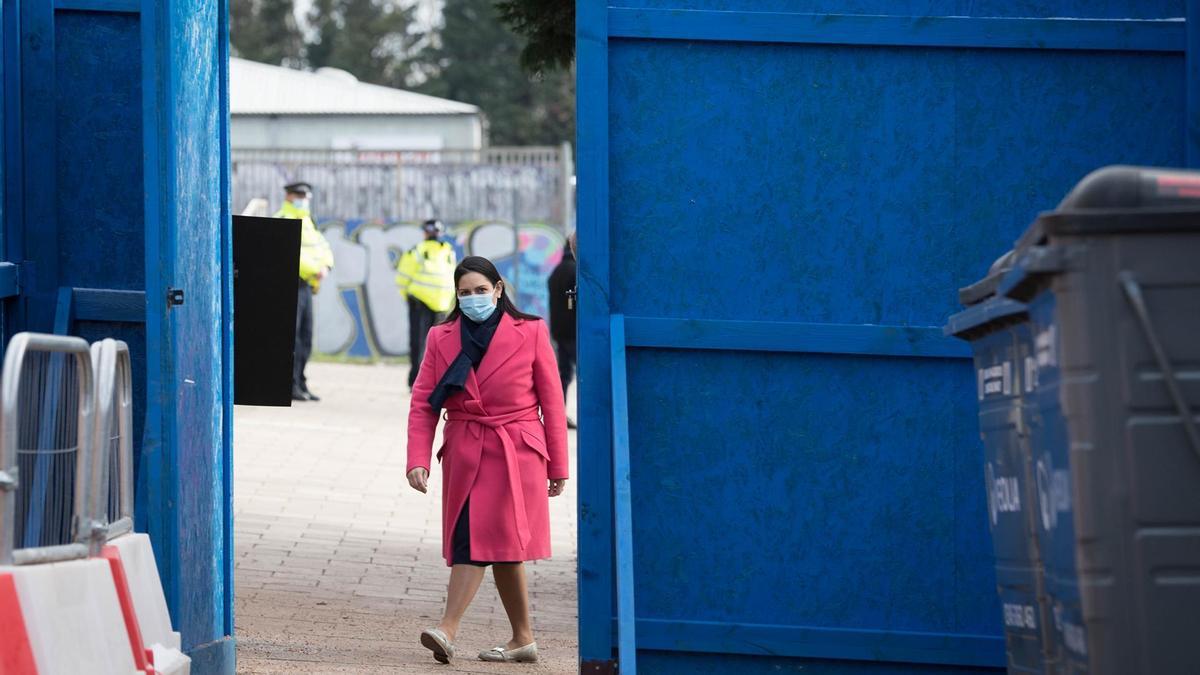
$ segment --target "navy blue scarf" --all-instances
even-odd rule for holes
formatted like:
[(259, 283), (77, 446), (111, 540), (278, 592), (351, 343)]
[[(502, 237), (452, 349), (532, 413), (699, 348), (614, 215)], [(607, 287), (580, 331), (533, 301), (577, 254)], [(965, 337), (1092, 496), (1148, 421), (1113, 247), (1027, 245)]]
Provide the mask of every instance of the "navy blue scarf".
[(476, 323), (465, 316), (460, 316), (461, 351), (451, 363), (427, 400), (435, 410), (441, 410), (449, 397), (463, 390), (470, 371), (478, 368), (504, 314), (503, 310), (497, 308), (488, 319), (481, 323)]

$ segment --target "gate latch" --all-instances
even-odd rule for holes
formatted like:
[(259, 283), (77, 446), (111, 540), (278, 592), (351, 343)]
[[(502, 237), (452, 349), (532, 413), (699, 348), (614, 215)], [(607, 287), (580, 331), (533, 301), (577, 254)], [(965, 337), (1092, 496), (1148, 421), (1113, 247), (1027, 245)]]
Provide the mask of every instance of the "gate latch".
[(179, 306), (184, 304), (184, 290), (174, 288), (168, 289), (167, 298), (169, 307)]

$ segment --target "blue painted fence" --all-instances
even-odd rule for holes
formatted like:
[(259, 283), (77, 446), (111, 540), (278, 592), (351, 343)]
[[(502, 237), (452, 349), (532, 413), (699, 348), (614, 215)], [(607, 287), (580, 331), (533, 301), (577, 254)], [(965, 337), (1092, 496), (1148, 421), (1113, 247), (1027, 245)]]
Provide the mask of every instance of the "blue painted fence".
[(578, 3), (580, 323), (580, 657), (584, 672), (606, 672), (618, 656), (621, 672), (762, 672), (881, 673), (965, 672), (1004, 666), (1004, 649), (985, 509), (981, 447), (973, 402), (975, 383), (967, 350), (939, 334), (961, 281), (979, 277), (1034, 217), (1096, 166), (1118, 163), (1177, 166), (1200, 160), (1200, 3), (1167, 0), (625, 0)]
[[(137, 528), (152, 536), (172, 618), (193, 658), (193, 673), (233, 672), (231, 477), (231, 265), (229, 231), (227, 12), (225, 0), (4, 0), (0, 32), (3, 82), (0, 232), (0, 292), (4, 339), (21, 330), (67, 332), (92, 340), (111, 336), (129, 343), (134, 371)], [(172, 307), (167, 301), (169, 289), (183, 289), (184, 304)]]

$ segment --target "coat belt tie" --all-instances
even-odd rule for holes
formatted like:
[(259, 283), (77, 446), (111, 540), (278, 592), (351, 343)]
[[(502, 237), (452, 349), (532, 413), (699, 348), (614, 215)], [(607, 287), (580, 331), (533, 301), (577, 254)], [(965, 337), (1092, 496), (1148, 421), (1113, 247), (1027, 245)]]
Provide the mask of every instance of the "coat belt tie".
[(528, 408), (502, 415), (479, 415), (461, 410), (447, 410), (446, 421), (466, 423), (473, 437), (479, 441), (480, 450), (482, 453), (482, 434), (485, 429), (493, 431), (499, 438), (504, 452), (509, 486), (521, 549), (526, 548), (531, 537), (526, 512), (522, 481), (514, 443), (506, 427), (517, 422), (540, 421), (539, 407), (533, 406)]

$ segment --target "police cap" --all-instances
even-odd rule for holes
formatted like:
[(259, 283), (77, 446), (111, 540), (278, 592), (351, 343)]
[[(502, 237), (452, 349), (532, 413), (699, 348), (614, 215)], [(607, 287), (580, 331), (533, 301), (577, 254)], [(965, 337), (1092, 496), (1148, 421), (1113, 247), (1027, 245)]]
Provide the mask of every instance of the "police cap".
[(312, 185), (306, 182), (294, 182), (284, 186), (284, 190), (289, 194), (296, 194), (309, 195), (312, 191)]

